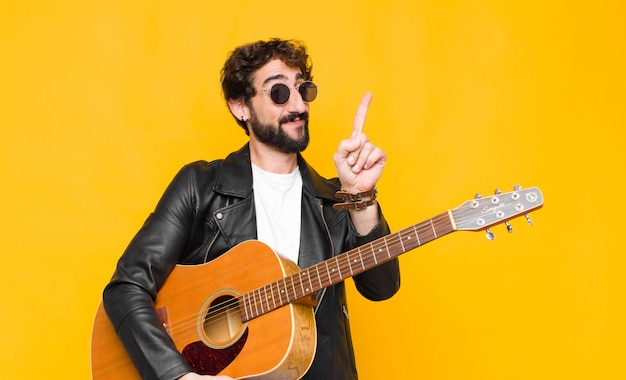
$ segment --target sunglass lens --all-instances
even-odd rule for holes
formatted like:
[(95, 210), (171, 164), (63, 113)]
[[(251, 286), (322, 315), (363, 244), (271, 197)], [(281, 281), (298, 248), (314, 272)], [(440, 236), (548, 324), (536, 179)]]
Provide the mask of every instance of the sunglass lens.
[(308, 82), (303, 82), (298, 88), (299, 93), (301, 94), (302, 98), (305, 102), (311, 102), (315, 100), (317, 96), (317, 87), (313, 82), (307, 81)]
[(290, 94), (290, 90), (288, 86), (284, 84), (279, 83), (272, 86), (270, 92), (270, 96), (273, 102), (279, 105), (286, 104), (289, 99)]

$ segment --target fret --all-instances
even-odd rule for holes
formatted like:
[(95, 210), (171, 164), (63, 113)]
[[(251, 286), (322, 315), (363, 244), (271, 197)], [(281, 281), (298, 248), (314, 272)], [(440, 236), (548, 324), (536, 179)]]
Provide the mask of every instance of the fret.
[(270, 286), (270, 291), (273, 304), (273, 308), (275, 309), (277, 308), (276, 303), (276, 295), (274, 293), (273, 286), (272, 288), (273, 283), (272, 283), (268, 286)]
[(351, 277), (354, 276), (353, 266), (353, 262), (352, 255), (356, 252), (352, 251), (349, 251), (343, 254), (343, 255), (345, 259), (345, 263), (347, 266), (347, 270), (351, 273), (347, 274), (347, 277)]
[(324, 263), (326, 267), (326, 272), (328, 276), (329, 285), (332, 284), (332, 279), (330, 273), (330, 269), (328, 265), (328, 261), (324, 261)]
[(285, 300), (286, 298), (286, 303), (290, 303), (289, 295), (287, 289), (286, 278), (283, 278), (283, 287), (281, 290), (282, 295), (283, 293)]
[(319, 269), (319, 265), (315, 265), (314, 267), (316, 270), (316, 272), (318, 280), (319, 286), (318, 285), (317, 290), (324, 288), (321, 278)]
[(365, 270), (366, 266), (365, 268), (365, 263), (364, 263), (362, 254), (360, 253), (360, 249), (359, 251), (359, 257), (361, 264), (362, 269)]
[[(302, 291), (301, 297), (306, 295), (309, 294), (310, 288), (311, 288), (310, 283), (309, 275), (308, 273), (308, 269), (306, 269), (300, 272), (300, 279)], [(308, 285), (307, 287), (307, 283), (308, 281)]]
[(435, 228), (435, 226), (434, 226), (432, 218), (430, 220), (430, 224), (432, 228), (433, 232), (435, 238), (437, 238), (437, 234)]
[[(335, 282), (333, 276), (336, 275), (336, 264), (329, 264), (329, 284), (334, 284)], [(334, 258), (333, 259), (334, 261)]]
[(251, 305), (252, 309), (251, 313), (253, 317), (255, 317), (259, 315), (256, 301), (256, 297), (254, 293), (251, 293)]
[(261, 315), (259, 314), (258, 305), (256, 301), (256, 296), (253, 291), (251, 294), (252, 300), (252, 305), (254, 308), (254, 310), (252, 310), (252, 315), (255, 316)]
[(372, 267), (373, 265), (372, 260), (373, 262), (373, 259), (369, 251), (368, 250), (367, 254), (363, 254), (362, 257), (364, 265), (364, 269), (366, 270)]
[(408, 231), (409, 230), (404, 230), (405, 235), (400, 237), (403, 241), (403, 244), (404, 252), (411, 249), (415, 247), (414, 241), (416, 244), (418, 239), (413, 239), (413, 234)]
[(249, 299), (249, 295), (248, 294), (244, 294), (243, 298), (243, 302), (245, 314), (245, 318), (246, 320), (250, 320), (251, 318), (251, 310), (249, 310), (249, 306), (250, 304), (248, 300)]
[(420, 228), (421, 227), (418, 231), (419, 234), (421, 231), (421, 241), (428, 242), (432, 240), (433, 240), (432, 235), (431, 229), (432, 225), (432, 219), (429, 223), (431, 224), (429, 226), (425, 223), (420, 224)]
[(297, 292), (296, 287), (293, 276), (290, 277), (291, 283), (291, 287), (293, 290), (294, 300), (296, 300), (300, 297), (297, 296)]
[(399, 240), (398, 235), (397, 233), (393, 235), (393, 239), (388, 239), (388, 243), (389, 249), (392, 255), (392, 257), (395, 257), (402, 253), (400, 248), (397, 242)]
[(257, 315), (261, 315), (264, 313), (263, 308), (263, 298), (261, 293), (260, 292), (260, 288), (258, 288), (254, 290), (255, 296), (256, 306), (258, 310)]
[(340, 279), (344, 279), (343, 274), (345, 270), (344, 264), (341, 260), (345, 258), (345, 255), (343, 254), (335, 257), (335, 261), (336, 261), (340, 276)]
[(263, 294), (261, 294), (261, 288), (258, 288), (257, 291), (258, 294), (259, 292), (258, 304), (257, 304), (261, 309), (261, 313), (258, 315), (265, 314), (265, 310), (263, 310)]
[(298, 275), (298, 284), (301, 291), (301, 293), (297, 295), (296, 299), (297, 298), (301, 298), (304, 294), (305, 293), (304, 286), (302, 279), (302, 272), (300, 272), (296, 275)]
[(390, 259), (392, 258), (391, 253), (389, 249), (388, 243), (386, 238), (384, 238), (382, 239), (385, 245), (385, 250), (386, 248), (388, 258)]
[[(379, 256), (380, 254), (380, 259), (384, 261), (386, 258), (384, 254), (384, 251), (382, 245), (378, 245), (377, 249), (375, 250), (377, 251), (376, 255)], [(374, 243), (373, 241), (372, 246)]]
[(260, 298), (261, 304), (262, 313), (265, 313), (270, 310), (268, 306), (266, 311), (267, 299), (267, 295), (266, 288), (265, 286), (262, 288), (260, 288), (259, 292), (261, 296)]
[(267, 308), (268, 311), (272, 309), (269, 302), (270, 302), (271, 294), (271, 284), (268, 286), (270, 287), (270, 291), (268, 295), (267, 286), (266, 286), (263, 288), (265, 293), (264, 296), (265, 296), (265, 300)]
[(376, 257), (376, 252), (373, 247), (372, 243), (368, 244), (370, 245), (372, 253), (372, 256), (374, 260), (375, 265), (379, 264), (378, 263), (377, 256)]
[(414, 230), (418, 245), (418, 246), (422, 244), (420, 240), (419, 235), (416, 228), (416, 225), (413, 225), (413, 230)]
[(406, 250), (404, 246), (402, 237), (400, 232), (398, 233), (399, 239), (399, 241), (401, 245), (402, 252), (406, 252)]
[(348, 262), (351, 276), (354, 276), (353, 266), (353, 262), (355, 263), (357, 262), (356, 258), (354, 259), (352, 259), (350, 255), (351, 255), (350, 252), (355, 253), (356, 253), (356, 256), (360, 256), (360, 249), (356, 249), (358, 250), (356, 252), (352, 251), (349, 251), (348, 254)]
[(249, 319), (251, 319), (255, 317), (254, 311), (254, 307), (251, 293), (248, 293), (247, 296), (247, 301), (248, 305), (247, 308), (247, 312), (249, 315)]
[(277, 299), (278, 300), (278, 304), (277, 307), (281, 307), (282, 306), (286, 303), (282, 296), (282, 294), (283, 292), (279, 281), (278, 281), (274, 283), (276, 291), (275, 290), (275, 295), (274, 299), (276, 300)]
[(432, 224), (432, 219), (431, 219), (428, 226), (425, 226), (425, 232), (427, 237), (427, 241), (431, 241), (435, 239), (436, 235), (434, 232), (434, 227)]
[(343, 277), (340, 266), (338, 260), (338, 256), (335, 256), (336, 267), (338, 272), (338, 275), (339, 277), (337, 282), (341, 281), (343, 278)]
[(315, 268), (308, 268), (307, 271), (307, 277), (309, 284), (309, 289), (307, 290), (307, 294), (310, 294), (314, 292), (315, 291), (315, 287), (313, 283), (313, 278), (311, 271)]
[(342, 268), (343, 266), (343, 270), (346, 274), (346, 278), (352, 277), (353, 275), (352, 267), (351, 266), (350, 257), (349, 253), (345, 253), (340, 256), (343, 260)]

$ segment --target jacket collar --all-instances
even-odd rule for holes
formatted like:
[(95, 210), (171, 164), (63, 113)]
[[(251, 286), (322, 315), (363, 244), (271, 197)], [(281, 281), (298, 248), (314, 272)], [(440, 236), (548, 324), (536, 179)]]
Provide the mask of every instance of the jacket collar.
[[(228, 155), (223, 161), (221, 166), (218, 170), (213, 190), (226, 195), (241, 197), (245, 198), (252, 194), (252, 173), (250, 155), (249, 144), (245, 144), (241, 149)], [(301, 154), (298, 154), (298, 163), (303, 180), (303, 189), (308, 193), (318, 198), (334, 201), (334, 196), (336, 191), (340, 186), (338, 179), (326, 180), (315, 171), (304, 159)]]

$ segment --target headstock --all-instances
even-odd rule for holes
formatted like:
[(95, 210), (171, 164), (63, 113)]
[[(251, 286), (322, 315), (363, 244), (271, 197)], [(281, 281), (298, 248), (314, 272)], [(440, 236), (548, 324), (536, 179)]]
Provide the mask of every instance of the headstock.
[(487, 239), (491, 240), (496, 237), (488, 228), (498, 224), (505, 223), (509, 232), (514, 231), (508, 221), (524, 214), (528, 223), (533, 225), (528, 213), (543, 206), (543, 197), (541, 191), (535, 187), (526, 189), (522, 189), (520, 185), (516, 185), (513, 191), (502, 194), (498, 188), (494, 195), (483, 198), (480, 194), (476, 194), (475, 198), (464, 203), (451, 211), (454, 218), (455, 225), (457, 230), (465, 230), (474, 231), (487, 230)]

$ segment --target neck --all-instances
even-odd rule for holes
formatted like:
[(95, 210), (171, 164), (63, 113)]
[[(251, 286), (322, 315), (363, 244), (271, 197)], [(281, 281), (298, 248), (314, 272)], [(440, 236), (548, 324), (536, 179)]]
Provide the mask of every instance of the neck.
[(278, 174), (285, 174), (292, 173), (297, 167), (297, 153), (283, 153), (274, 148), (268, 146), (257, 141), (251, 140), (250, 143), (250, 154), (251, 162), (258, 167), (266, 171)]

